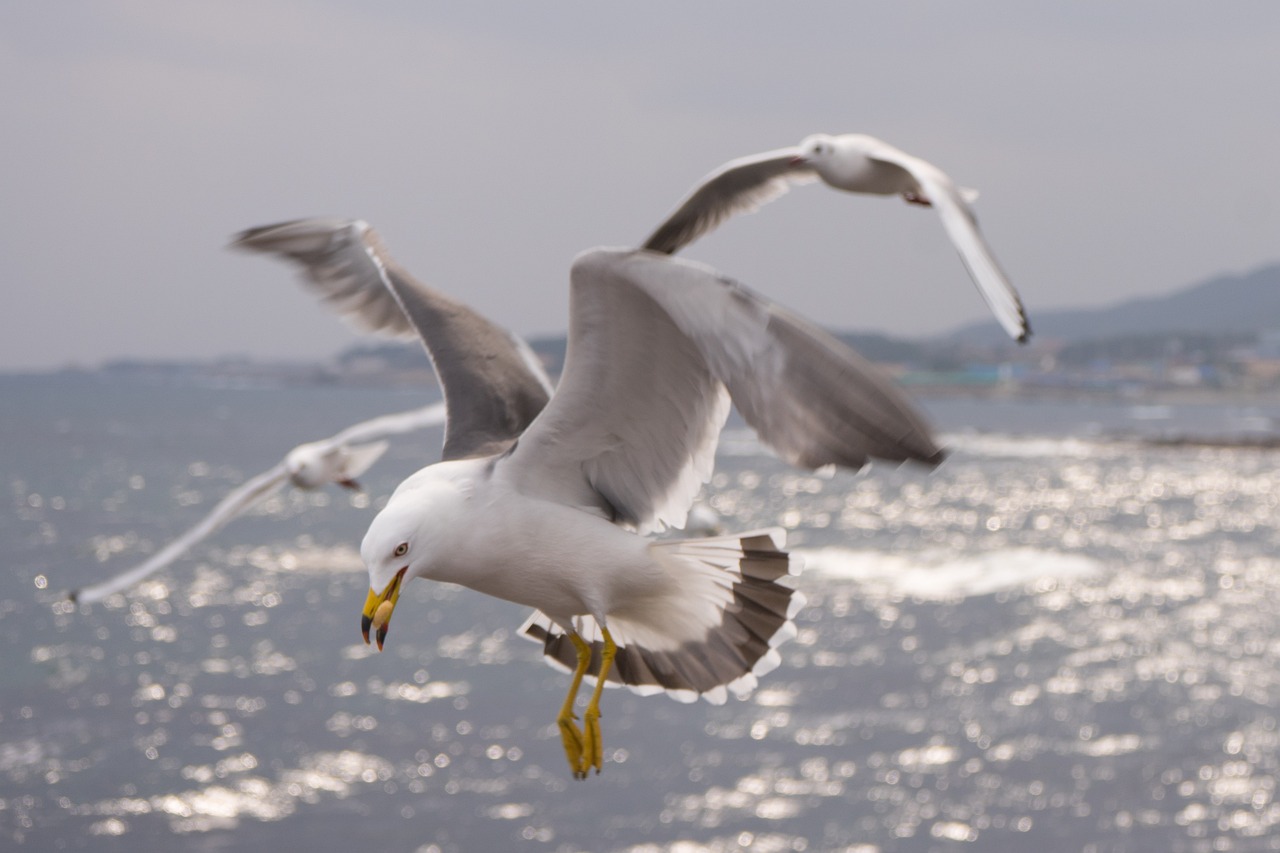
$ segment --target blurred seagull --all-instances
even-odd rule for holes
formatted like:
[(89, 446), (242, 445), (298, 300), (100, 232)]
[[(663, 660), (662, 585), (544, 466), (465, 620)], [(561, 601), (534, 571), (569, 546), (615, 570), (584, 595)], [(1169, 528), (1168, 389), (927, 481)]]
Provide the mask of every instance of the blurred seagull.
[(643, 244), (646, 249), (671, 254), (717, 227), (723, 220), (737, 213), (753, 211), (786, 192), (792, 183), (807, 183), (819, 178), (832, 187), (855, 193), (902, 196), (909, 203), (934, 207), (941, 217), (943, 225), (985, 301), (1005, 331), (1017, 342), (1025, 344), (1031, 332), (1020, 298), (983, 239), (969, 205), (978, 196), (976, 191), (956, 186), (949, 176), (932, 164), (871, 136), (859, 134), (830, 135), (818, 134), (807, 137), (799, 146), (779, 149), (730, 161), (705, 177)]
[[(774, 647), (795, 633), (793, 618), (803, 600), (786, 579), (799, 569), (784, 551), (781, 529), (685, 540), (652, 539), (645, 535), (684, 523), (692, 501), (712, 471), (717, 440), (732, 401), (765, 442), (797, 466), (859, 468), (871, 458), (936, 464), (942, 455), (921, 417), (878, 371), (828, 334), (706, 267), (636, 250), (593, 250), (572, 264), (569, 343), (561, 382), (548, 403), (513, 338), (457, 302), (448, 302), (392, 265), (366, 223), (308, 220), (246, 231), (236, 245), (276, 252), (303, 264), (310, 283), (354, 320), (378, 329), (406, 320), (417, 330), (437, 370), (448, 408), (444, 459), (406, 478), (371, 524), (360, 549), (371, 578), (361, 629), (382, 648), (402, 589), (414, 577), (454, 583), (537, 609), (521, 631), (541, 643), (548, 661), (572, 670), (571, 685), (557, 719), (567, 760), (578, 779), (603, 766), (599, 703), (606, 682), (622, 683), (643, 694), (665, 692), (678, 699), (723, 702), (730, 691), (745, 695), (779, 659)], [(573, 709), (577, 693), (587, 677), (596, 681), (580, 727)], [(503, 389), (522, 389), (536, 406), (517, 406)]]
[(196, 544), (277, 492), (287, 483), (304, 490), (315, 490), (332, 483), (354, 490), (361, 489), (356, 479), (380, 458), (389, 445), (382, 436), (404, 433), (441, 424), (445, 419), (445, 405), (437, 403), (423, 408), (374, 418), (354, 425), (325, 440), (306, 443), (293, 448), (279, 464), (247, 481), (223, 498), (204, 519), (141, 564), (101, 582), (72, 591), (68, 597), (74, 602), (93, 603), (124, 590), (168, 566)]

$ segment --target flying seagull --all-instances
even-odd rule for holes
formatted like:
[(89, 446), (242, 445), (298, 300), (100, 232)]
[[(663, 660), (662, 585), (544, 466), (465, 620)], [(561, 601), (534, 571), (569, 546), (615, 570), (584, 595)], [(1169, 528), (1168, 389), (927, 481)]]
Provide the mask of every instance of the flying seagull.
[(424, 408), (377, 417), (354, 425), (324, 440), (306, 443), (293, 448), (280, 463), (250, 479), (228, 494), (197, 524), (142, 563), (103, 581), (72, 591), (68, 597), (74, 602), (93, 603), (124, 590), (168, 566), (199, 542), (280, 490), (287, 483), (304, 490), (318, 489), (332, 483), (355, 490), (360, 488), (356, 480), (383, 455), (388, 445), (382, 437), (438, 425), (445, 421), (444, 403), (436, 403)]
[[(529, 366), (514, 356), (491, 358), (492, 326), (477, 337), (439, 332), (442, 315), (480, 323), (478, 316), (454, 302), (451, 313), (426, 307), (441, 297), (393, 267), (366, 224), (309, 220), (247, 231), (240, 242), (295, 258), (321, 293), (365, 325), (383, 327), (398, 312), (416, 328), (436, 367), (448, 407), (444, 459), (406, 478), (373, 521), (360, 549), (371, 578), (361, 630), (382, 649), (402, 589), (413, 577), (452, 582), (536, 609), (522, 632), (540, 642), (549, 661), (572, 669), (571, 685), (557, 719), (568, 763), (579, 779), (603, 764), (598, 702), (606, 682), (624, 683), (636, 691), (723, 702), (730, 691), (744, 695), (779, 658), (773, 647), (794, 633), (792, 618), (803, 600), (786, 579), (798, 567), (785, 553), (780, 529), (689, 540), (652, 539), (647, 534), (682, 524), (699, 489), (711, 474), (718, 437), (732, 401), (767, 444), (797, 466), (858, 468), (872, 458), (935, 464), (942, 456), (925, 423), (879, 372), (825, 332), (707, 268), (644, 250), (596, 250), (580, 256), (572, 266), (569, 344), (560, 385), (530, 422), (513, 429), (510, 406), (493, 407), (494, 388), (529, 388)], [(596, 681), (581, 727), (575, 722), (574, 701), (585, 678)], [(372, 275), (358, 273), (357, 253), (376, 260)]]
[(910, 203), (933, 207), (939, 213), (945, 229), (983, 297), (1002, 327), (1016, 342), (1025, 343), (1031, 332), (1021, 301), (981, 235), (969, 205), (977, 196), (976, 191), (956, 186), (949, 176), (932, 164), (867, 134), (830, 135), (819, 134), (808, 137), (799, 145), (732, 160), (706, 176), (643, 244), (644, 248), (672, 255), (736, 213), (753, 211), (786, 192), (791, 184), (812, 182), (816, 177), (833, 187), (850, 192), (880, 195), (899, 195)]

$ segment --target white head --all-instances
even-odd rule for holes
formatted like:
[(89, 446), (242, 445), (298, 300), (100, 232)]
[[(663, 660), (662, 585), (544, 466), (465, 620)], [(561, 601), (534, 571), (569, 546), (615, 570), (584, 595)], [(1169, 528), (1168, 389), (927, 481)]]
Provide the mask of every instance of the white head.
[(797, 165), (807, 165), (816, 167), (828, 161), (836, 152), (836, 138), (827, 134), (814, 134), (805, 138), (799, 145), (799, 152), (792, 162)]
[(319, 488), (334, 481), (334, 456), (338, 449), (324, 442), (314, 442), (297, 446), (287, 454), (285, 462), (290, 480), (295, 487), (308, 490)]
[(291, 481), (296, 487), (311, 490), (333, 483), (358, 491), (360, 487), (355, 478), (362, 474), (382, 456), (389, 444), (384, 440), (361, 445), (334, 444), (329, 441), (318, 441), (297, 446), (286, 456), (285, 463)]
[(421, 470), (401, 484), (371, 523), (361, 545), (361, 555), (369, 573), (370, 589), (364, 610), (362, 629), (368, 643), (370, 628), (376, 629), (379, 649), (381, 649), (391, 615), (404, 584), (416, 577), (430, 577), (432, 569), (447, 547), (442, 541), (453, 527), (459, 509), (465, 498), (458, 482), (440, 473), (451, 463), (442, 463)]

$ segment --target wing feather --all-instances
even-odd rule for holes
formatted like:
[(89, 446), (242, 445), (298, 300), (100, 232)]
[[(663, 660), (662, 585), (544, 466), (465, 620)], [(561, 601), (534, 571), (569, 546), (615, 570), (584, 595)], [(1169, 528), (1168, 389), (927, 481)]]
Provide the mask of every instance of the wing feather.
[(491, 454), (507, 448), (547, 403), (552, 385), (524, 342), (467, 306), (418, 282), (389, 256), (374, 230), (365, 222), (313, 218), (250, 229), (237, 236), (232, 246), (283, 256), (301, 266), (307, 283), (348, 318), (363, 327), (393, 335), (416, 332), (430, 357), (444, 394), (448, 410), (443, 459), (452, 459)]
[(579, 506), (595, 506), (605, 515), (646, 530), (682, 522), (699, 484), (709, 478), (716, 441), (727, 410), (725, 391), (760, 437), (789, 461), (811, 469), (833, 464), (856, 469), (872, 458), (936, 463), (943, 457), (923, 419), (881, 373), (828, 334), (705, 267), (647, 251), (595, 250), (580, 255), (573, 265), (569, 348), (560, 385), (550, 404), (500, 466), (522, 491)]
[(336, 444), (350, 444), (371, 441), (390, 435), (400, 434), (443, 424), (446, 412), (444, 403), (438, 402), (424, 407), (404, 412), (379, 416), (351, 426), (334, 435), (330, 441)]
[(642, 245), (646, 249), (666, 254), (674, 254), (715, 228), (726, 219), (738, 213), (752, 212), (787, 192), (791, 185), (816, 181), (816, 174), (809, 167), (793, 165), (792, 161), (799, 153), (799, 148), (791, 147), (748, 156), (730, 161), (704, 177)]
[(228, 494), (197, 524), (172, 541), (141, 564), (103, 581), (73, 591), (68, 595), (74, 602), (94, 603), (130, 587), (171, 564), (196, 544), (280, 489), (288, 479), (288, 470), (283, 462), (249, 480)]
[(966, 194), (977, 195), (974, 191), (961, 189), (940, 169), (926, 161), (903, 152), (886, 143), (876, 147), (870, 155), (873, 159), (905, 169), (921, 187), (926, 197), (941, 217), (944, 228), (987, 304), (1004, 330), (1019, 343), (1025, 343), (1031, 332), (1024, 308), (1018, 295), (983, 238), (974, 215), (965, 198)]

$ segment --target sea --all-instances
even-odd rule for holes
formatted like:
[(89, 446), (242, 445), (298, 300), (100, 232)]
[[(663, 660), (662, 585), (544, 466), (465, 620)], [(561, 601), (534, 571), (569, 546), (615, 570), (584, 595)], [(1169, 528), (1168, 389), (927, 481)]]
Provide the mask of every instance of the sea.
[(1246, 440), (1275, 434), (1280, 403), (919, 399), (950, 453), (938, 468), (883, 465), (823, 477), (789, 467), (768, 453), (739, 422), (729, 423), (704, 500), (728, 531), (781, 526), (807, 566), (796, 581), (808, 600), (780, 664), (749, 698), (717, 706), (608, 690), (603, 699), (604, 771), (580, 782), (570, 775), (554, 720), (568, 683), (518, 632), (525, 609), (457, 587), (416, 581), (405, 588), (384, 653), (370, 650), (358, 629), (368, 583), (357, 548), (372, 515), (403, 476), (439, 458), (439, 429), (401, 436), (364, 480), (365, 492), (286, 490), (212, 536), (163, 573), (99, 604), (71, 604), (65, 592), (134, 565), (200, 519), (229, 489), (278, 462), (289, 448), (375, 415), (424, 406), (431, 394), (405, 389), (226, 384), (88, 374), (0, 377), (0, 849), (122, 851), (616, 851), (622, 853), (753, 851), (1068, 851), (1114, 853), (1280, 850), (1280, 455)]

